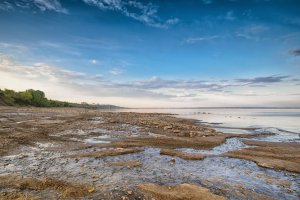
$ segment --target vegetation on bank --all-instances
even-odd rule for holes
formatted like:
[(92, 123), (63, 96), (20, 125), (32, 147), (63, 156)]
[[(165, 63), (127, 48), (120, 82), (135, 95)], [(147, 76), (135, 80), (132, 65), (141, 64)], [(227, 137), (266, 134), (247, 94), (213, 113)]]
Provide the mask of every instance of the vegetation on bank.
[(91, 108), (104, 108), (102, 109), (111, 108), (117, 108), (117, 106), (109, 105), (90, 104), (84, 103), (84, 102), (80, 104), (78, 103), (72, 103), (64, 101), (62, 101), (47, 99), (44, 92), (39, 90), (27, 89), (29, 90), (17, 92), (13, 90), (6, 89), (2, 90), (0, 88), (0, 106), (25, 106), (46, 107), (70, 107)]

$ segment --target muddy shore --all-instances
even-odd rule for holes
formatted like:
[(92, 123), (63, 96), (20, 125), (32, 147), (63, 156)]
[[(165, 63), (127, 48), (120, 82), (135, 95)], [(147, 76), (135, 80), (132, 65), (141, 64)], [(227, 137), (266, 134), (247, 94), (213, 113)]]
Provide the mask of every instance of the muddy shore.
[(287, 144), (248, 140), (262, 135), (248, 134), (226, 134), (217, 131), (207, 126), (201, 125), (194, 120), (180, 119), (173, 115), (154, 113), (127, 113), (104, 112), (82, 109), (57, 109), (0, 107), (0, 199), (155, 199), (185, 199), (187, 194), (194, 193), (188, 198), (193, 199), (296, 199), (300, 198), (300, 143), (292, 143)]

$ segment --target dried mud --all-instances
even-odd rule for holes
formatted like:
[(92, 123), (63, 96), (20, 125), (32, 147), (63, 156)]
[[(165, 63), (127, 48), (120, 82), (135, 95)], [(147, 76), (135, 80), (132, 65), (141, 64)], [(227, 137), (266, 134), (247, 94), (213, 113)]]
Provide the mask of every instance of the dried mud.
[(148, 198), (149, 199), (164, 200), (182, 200), (186, 199), (193, 200), (225, 200), (226, 198), (214, 194), (209, 191), (208, 189), (194, 185), (188, 184), (183, 184), (172, 186), (162, 186), (153, 184), (149, 183), (151, 184), (141, 184), (138, 186), (143, 192), (147, 194), (148, 193), (150, 194)]
[(205, 158), (206, 157), (201, 154), (196, 154), (188, 153), (180, 151), (168, 149), (162, 149), (160, 152), (161, 155), (165, 155), (174, 156), (187, 160), (201, 160)]

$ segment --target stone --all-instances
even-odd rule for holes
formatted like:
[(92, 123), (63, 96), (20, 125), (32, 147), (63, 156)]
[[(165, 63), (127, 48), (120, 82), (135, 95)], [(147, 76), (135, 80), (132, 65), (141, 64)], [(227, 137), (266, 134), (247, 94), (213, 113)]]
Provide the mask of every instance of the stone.
[(170, 126), (166, 126), (162, 129), (167, 130), (174, 128), (171, 126), (173, 125), (168, 125)]
[(193, 137), (197, 135), (197, 132), (191, 131), (189, 133), (190, 138), (191, 137)]

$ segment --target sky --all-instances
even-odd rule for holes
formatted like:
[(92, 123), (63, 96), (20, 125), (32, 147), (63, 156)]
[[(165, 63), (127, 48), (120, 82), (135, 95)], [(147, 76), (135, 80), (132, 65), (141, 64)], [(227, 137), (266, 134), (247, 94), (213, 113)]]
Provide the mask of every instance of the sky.
[(300, 106), (300, 0), (151, 0), (147, 1), (137, 0), (0, 0), (0, 87), (19, 91), (31, 88), (44, 91), (48, 98), (66, 101), (111, 104), (128, 107), (216, 107), (249, 106)]

